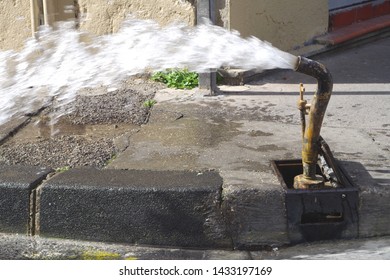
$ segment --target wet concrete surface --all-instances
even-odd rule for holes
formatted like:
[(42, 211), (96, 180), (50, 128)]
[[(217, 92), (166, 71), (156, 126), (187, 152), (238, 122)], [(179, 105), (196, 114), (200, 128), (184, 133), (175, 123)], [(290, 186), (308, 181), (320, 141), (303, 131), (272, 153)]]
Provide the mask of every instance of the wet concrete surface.
[[(122, 168), (126, 166), (136, 168), (148, 168), (152, 165), (158, 169), (181, 169), (186, 168), (197, 169), (240, 170), (255, 171), (252, 165), (248, 170), (243, 166), (255, 163), (259, 166), (263, 165), (268, 166), (271, 153), (278, 157), (285, 158), (293, 156), (299, 156), (299, 127), (281, 122), (281, 126), (269, 121), (253, 120), (254, 116), (248, 116), (240, 113), (245, 110), (239, 104), (227, 106), (224, 104), (225, 98), (221, 96), (206, 99), (202, 96), (197, 96), (201, 101), (188, 102), (192, 97), (185, 92), (176, 93), (172, 92), (157, 93), (155, 99), (160, 101), (153, 109), (149, 124), (143, 127), (142, 131), (134, 136), (134, 144), (116, 158), (108, 167), (113, 168)], [(284, 131), (288, 127), (297, 128), (296, 140), (291, 136), (291, 142), (284, 139), (277, 139), (276, 134)], [(170, 156), (179, 158), (182, 153), (190, 160), (186, 166), (176, 162), (167, 160)], [(164, 102), (163, 98), (167, 95), (173, 96), (179, 93), (183, 99), (189, 98), (183, 103), (174, 101)], [(177, 119), (175, 115), (179, 113), (181, 117)], [(256, 114), (247, 109), (250, 114)]]

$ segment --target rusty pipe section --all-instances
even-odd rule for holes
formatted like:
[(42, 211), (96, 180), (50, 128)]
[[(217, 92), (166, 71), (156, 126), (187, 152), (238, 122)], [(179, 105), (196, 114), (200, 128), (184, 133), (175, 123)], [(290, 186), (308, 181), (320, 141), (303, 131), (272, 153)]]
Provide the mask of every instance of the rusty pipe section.
[(302, 147), (302, 154), (303, 174), (295, 177), (294, 182), (294, 188), (302, 189), (313, 188), (318, 188), (323, 186), (323, 178), (316, 175), (316, 166), (318, 158), (319, 149), (320, 131), (327, 106), (330, 99), (333, 87), (333, 82), (331, 74), (325, 66), (320, 63), (304, 57), (298, 57), (298, 59), (295, 71), (312, 76), (317, 79), (317, 89), (312, 99), (308, 115), (308, 122), (304, 131)]

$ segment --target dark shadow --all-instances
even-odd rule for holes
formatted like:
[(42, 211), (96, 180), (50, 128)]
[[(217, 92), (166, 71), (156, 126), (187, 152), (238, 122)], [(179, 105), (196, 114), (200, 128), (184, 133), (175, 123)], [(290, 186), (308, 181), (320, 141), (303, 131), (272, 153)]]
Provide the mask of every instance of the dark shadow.
[[(228, 92), (220, 91), (221, 96), (222, 95), (239, 96), (288, 96), (299, 96), (298, 87), (296, 92), (267, 92), (249, 91), (251, 90), (240, 92)], [(366, 96), (365, 95), (373, 96), (386, 95), (390, 95), (390, 92), (334, 92), (333, 91), (332, 96), (343, 95)], [(309, 91), (308, 94), (310, 93)]]
[(353, 161), (339, 161), (339, 164), (345, 171), (349, 176), (352, 181), (352, 183), (362, 189), (368, 189), (374, 187), (380, 188), (382, 187), (386, 189), (390, 187), (390, 178), (375, 178), (371, 175), (373, 172), (383, 174), (390, 174), (390, 170), (379, 170), (375, 168), (370, 170), (369, 167), (365, 167), (364, 165), (359, 162)]
[[(390, 58), (389, 52), (390, 46), (390, 37), (385, 38), (377, 38), (377, 40), (371, 40), (362, 44), (339, 48), (331, 51), (312, 56), (309, 58), (319, 62), (326, 66), (332, 75), (334, 83), (348, 83), (352, 84), (357, 83), (390, 83)], [(279, 69), (275, 69), (262, 72), (255, 75), (248, 84), (259, 85), (263, 83), (315, 83), (315, 80), (308, 76), (291, 70)], [(353, 93), (346, 93), (352, 95)], [(340, 94), (336, 92), (334, 94)]]

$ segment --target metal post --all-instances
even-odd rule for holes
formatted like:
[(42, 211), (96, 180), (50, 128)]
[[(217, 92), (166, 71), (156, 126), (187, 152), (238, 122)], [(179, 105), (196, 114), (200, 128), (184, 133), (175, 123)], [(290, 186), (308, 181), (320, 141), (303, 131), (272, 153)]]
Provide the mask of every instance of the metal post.
[(48, 26), (50, 25), (49, 14), (49, 4), (47, 0), (43, 0), (43, 8), (44, 20), (44, 24)]
[[(204, 19), (208, 19), (213, 23), (215, 23), (215, 0), (197, 0), (197, 24), (201, 24), (206, 20)], [(206, 95), (216, 95), (216, 72), (211, 70), (207, 73), (199, 73), (199, 89), (208, 91)]]
[(35, 34), (38, 29), (38, 19), (39, 9), (36, 0), (30, 0), (30, 4), (31, 22), (31, 27), (32, 37), (35, 37)]

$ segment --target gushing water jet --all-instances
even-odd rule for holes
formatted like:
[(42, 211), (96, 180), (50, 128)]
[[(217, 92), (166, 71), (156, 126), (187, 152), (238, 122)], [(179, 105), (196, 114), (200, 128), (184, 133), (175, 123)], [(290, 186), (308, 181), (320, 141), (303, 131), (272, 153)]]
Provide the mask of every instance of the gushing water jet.
[(152, 21), (139, 20), (129, 17), (117, 33), (100, 36), (95, 36), (74, 28), (74, 24), (70, 22), (60, 24), (55, 28), (45, 27), (36, 33), (36, 38), (29, 39), (21, 51), (0, 52), (0, 125), (14, 118), (29, 114), (35, 105), (43, 105), (49, 100), (56, 99), (58, 113), (55, 119), (68, 112), (62, 112), (63, 105), (74, 101), (78, 91), (84, 87), (114, 86), (129, 76), (150, 71), (160, 71), (169, 68), (186, 68), (191, 71), (201, 73), (227, 66), (245, 69), (259, 69), (263, 70), (277, 68), (294, 69), (295, 56), (279, 50), (267, 42), (254, 38), (242, 38), (238, 32), (232, 32), (207, 22), (192, 28), (181, 25), (174, 25), (163, 27)]

